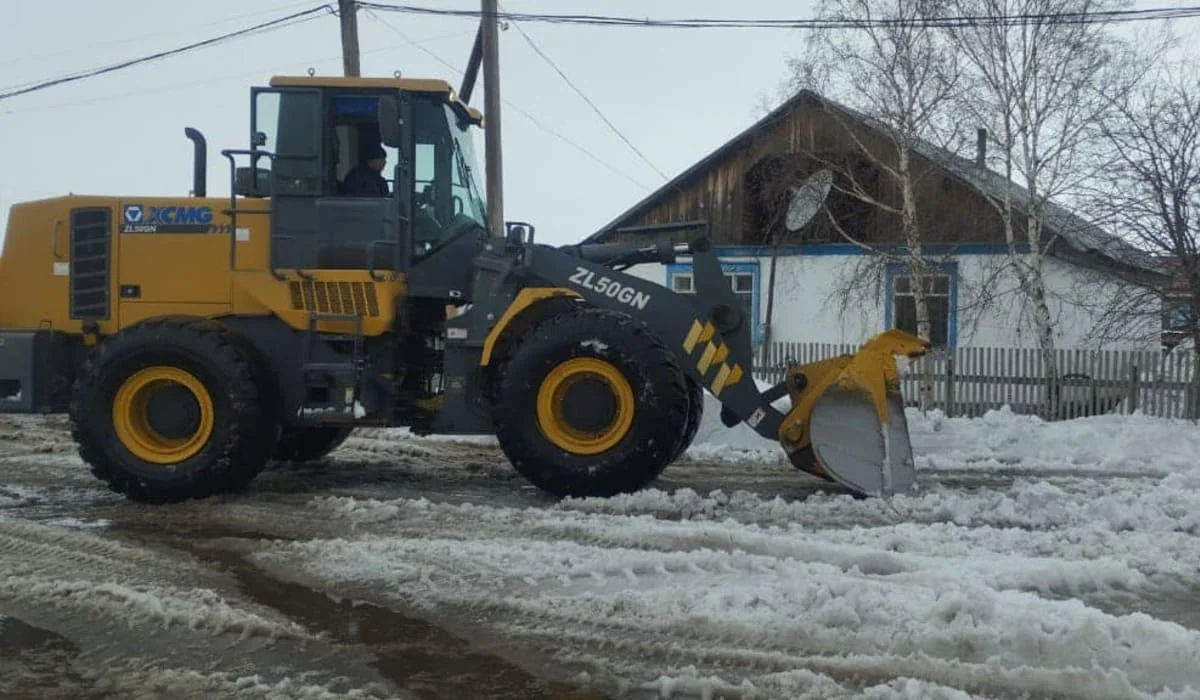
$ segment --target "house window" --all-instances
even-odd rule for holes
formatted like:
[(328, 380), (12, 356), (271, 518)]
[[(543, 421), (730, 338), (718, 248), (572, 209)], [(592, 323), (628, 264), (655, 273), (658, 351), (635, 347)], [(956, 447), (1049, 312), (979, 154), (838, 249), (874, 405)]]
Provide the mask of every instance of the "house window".
[[(933, 346), (943, 348), (954, 345), (956, 320), (955, 303), (956, 271), (949, 266), (928, 271), (924, 277), (925, 298), (929, 314), (930, 328), (930, 340)], [(888, 298), (886, 304), (885, 324), (890, 328), (895, 327), (917, 336), (917, 311), (914, 279), (907, 274), (906, 266), (893, 265), (888, 268)]]
[[(725, 277), (740, 303), (744, 315), (751, 325), (753, 343), (759, 343), (758, 294), (758, 266), (754, 263), (723, 263), (722, 268)], [(668, 270), (669, 286), (672, 291), (682, 294), (696, 294), (696, 286), (690, 265), (671, 265)]]
[(1192, 324), (1192, 320), (1195, 316), (1191, 303), (1186, 300), (1169, 300), (1167, 310), (1164, 316), (1164, 330), (1171, 331), (1184, 331), (1190, 329)]

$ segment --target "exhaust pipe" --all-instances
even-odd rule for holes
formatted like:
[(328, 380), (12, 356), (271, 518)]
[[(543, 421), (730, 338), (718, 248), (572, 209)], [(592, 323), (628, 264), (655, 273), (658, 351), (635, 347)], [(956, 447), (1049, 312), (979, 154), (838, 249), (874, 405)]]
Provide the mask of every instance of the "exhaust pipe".
[(193, 195), (199, 198), (206, 197), (207, 146), (205, 138), (201, 132), (191, 127), (185, 127), (185, 135), (194, 143), (193, 170)]

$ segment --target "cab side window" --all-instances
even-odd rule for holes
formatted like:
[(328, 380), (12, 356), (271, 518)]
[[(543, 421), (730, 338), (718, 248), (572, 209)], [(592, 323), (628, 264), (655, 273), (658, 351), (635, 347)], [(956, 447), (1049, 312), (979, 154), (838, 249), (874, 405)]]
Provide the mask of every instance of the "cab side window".
[(265, 91), (256, 94), (254, 115), (255, 129), (254, 140), (257, 149), (275, 154), (273, 163), (259, 162), (254, 165), (261, 169), (270, 168), (274, 194), (280, 195), (318, 195), (322, 192), (321, 151), (322, 138), (320, 94), (315, 91)]
[(334, 195), (348, 197), (387, 197), (394, 191), (393, 169), (397, 161), (397, 150), (381, 143), (377, 113), (379, 97), (371, 95), (341, 94), (333, 98), (332, 105), (334, 120), (332, 139), (332, 160), (335, 188)]

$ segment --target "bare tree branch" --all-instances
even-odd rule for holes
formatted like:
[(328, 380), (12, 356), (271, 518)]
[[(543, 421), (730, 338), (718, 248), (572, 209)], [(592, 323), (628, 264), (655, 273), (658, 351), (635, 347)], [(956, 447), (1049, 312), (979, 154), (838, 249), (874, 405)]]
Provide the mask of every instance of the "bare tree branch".
[[(823, 30), (813, 35), (804, 57), (791, 61), (795, 87), (821, 87), (822, 92), (853, 108), (848, 114), (841, 106), (826, 103), (822, 113), (845, 145), (839, 154), (812, 148), (809, 153), (835, 172), (835, 191), (894, 221), (894, 234), (883, 233), (884, 245), (863, 239), (864, 232), (847, 230), (827, 207), (827, 220), (835, 234), (865, 251), (867, 259), (856, 262), (834, 292), (843, 311), (867, 301), (874, 307), (879, 297), (879, 282), (888, 265), (902, 265), (916, 306), (916, 334), (930, 340), (933, 329), (927, 300), (928, 280), (938, 261), (923, 250), (928, 237), (927, 221), (935, 220), (937, 213), (919, 211), (917, 188), (925, 178), (937, 175), (936, 168), (918, 155), (917, 142), (942, 142), (947, 131), (943, 126), (953, 123), (947, 109), (960, 85), (958, 56), (939, 31), (927, 25), (945, 3), (929, 0), (822, 0), (816, 13), (822, 17), (865, 21), (861, 26), (846, 30)], [(885, 25), (869, 21), (886, 18), (894, 21)], [(866, 292), (875, 294), (870, 300), (861, 297)], [(947, 130), (957, 135), (957, 127)]]
[[(1128, 232), (1144, 250), (1164, 261), (1174, 274), (1174, 283), (1159, 293), (1161, 303), (1156, 307), (1166, 312), (1177, 306), (1181, 314), (1177, 335), (1190, 339), (1193, 352), (1192, 399), (1189, 404), (1191, 418), (1200, 417), (1200, 301), (1200, 79), (1191, 66), (1159, 65), (1149, 81), (1117, 103), (1115, 111), (1099, 126), (1115, 163), (1109, 177), (1099, 183), (1093, 197), (1093, 207)], [(1120, 328), (1146, 319), (1144, 308), (1127, 304), (1110, 310), (1113, 327)]]
[[(1097, 140), (1096, 125), (1112, 111), (1115, 100), (1136, 81), (1125, 61), (1123, 46), (1096, 24), (1055, 22), (1049, 15), (1090, 12), (1117, 7), (1117, 0), (951, 0), (952, 12), (993, 19), (1018, 14), (1048, 17), (1043, 21), (1014, 25), (985, 21), (972, 26), (957, 26), (945, 30), (970, 67), (969, 80), (974, 84), (963, 104), (976, 123), (987, 124), (1003, 174), (1002, 191), (990, 197), (1003, 222), (1008, 251), (1007, 266), (1015, 276), (1035, 326), (1047, 381), (1053, 385), (1058, 379), (1055, 350), (1055, 322), (1049, 303), (1050, 295), (1046, 282), (1045, 258), (1061, 236), (1080, 233), (1063, 229), (1065, 222), (1050, 218), (1051, 200), (1074, 195), (1095, 172), (1096, 163), (1087, 157)], [(1015, 191), (1014, 183), (1020, 182), (1025, 192)]]

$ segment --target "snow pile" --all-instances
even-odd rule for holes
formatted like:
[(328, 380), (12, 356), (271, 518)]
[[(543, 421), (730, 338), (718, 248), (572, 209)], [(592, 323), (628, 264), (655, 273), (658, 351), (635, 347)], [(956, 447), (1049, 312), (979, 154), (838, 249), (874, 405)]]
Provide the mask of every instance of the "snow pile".
[[(1061, 469), (1161, 475), (1186, 470), (1200, 463), (1200, 425), (1191, 421), (1138, 415), (1106, 415), (1048, 422), (1034, 416), (1016, 414), (1006, 407), (977, 418), (947, 418), (941, 410), (925, 412), (910, 407), (906, 412), (919, 469), (1026, 469), (1039, 471)], [(787, 458), (778, 442), (764, 438), (743, 422), (729, 429), (720, 421), (721, 404), (706, 392), (704, 414), (699, 432), (686, 456), (693, 459), (740, 462), (783, 462)], [(784, 413), (790, 408), (790, 402), (786, 397), (773, 405)], [(760, 391), (768, 384), (759, 382)]]
[[(777, 441), (764, 438), (747, 424), (739, 422), (731, 428), (724, 425), (720, 418), (722, 406), (719, 400), (706, 391), (704, 395), (704, 407), (700, 426), (691, 446), (685, 453), (685, 458), (710, 461), (743, 462), (747, 461), (772, 463), (786, 461), (786, 455)], [(772, 404), (776, 409), (786, 414), (790, 407), (790, 398), (783, 397)], [(759, 392), (764, 391), (770, 387), (769, 383), (755, 379)]]
[(947, 418), (941, 411), (930, 411), (926, 416), (911, 408), (907, 414), (919, 468), (1018, 468), (1038, 471), (1059, 470), (1161, 475), (1190, 470), (1200, 464), (1200, 425), (1187, 420), (1158, 418), (1139, 415), (1107, 415), (1049, 422), (1034, 416), (1016, 414), (1007, 408), (988, 412), (980, 418)]

